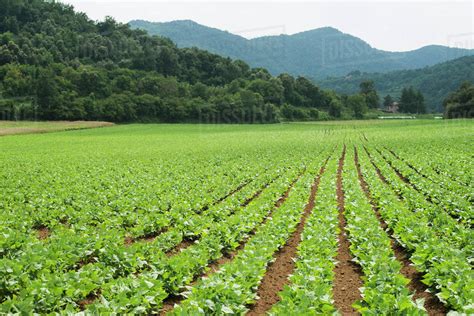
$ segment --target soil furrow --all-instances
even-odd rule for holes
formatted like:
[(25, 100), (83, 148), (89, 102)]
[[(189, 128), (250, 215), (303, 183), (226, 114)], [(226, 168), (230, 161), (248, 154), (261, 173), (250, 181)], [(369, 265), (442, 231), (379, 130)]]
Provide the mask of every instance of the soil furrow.
[(336, 307), (342, 315), (358, 314), (351, 304), (362, 298), (359, 289), (362, 285), (361, 277), (362, 273), (360, 267), (352, 261), (352, 257), (349, 248), (350, 244), (345, 231), (346, 221), (344, 214), (345, 209), (344, 202), (344, 194), (342, 182), (342, 175), (346, 151), (346, 146), (344, 145), (343, 153), (340, 159), (337, 174), (337, 186), (336, 190), (339, 212), (339, 227), (340, 231), (338, 239), (339, 239), (339, 245), (337, 259), (337, 263), (334, 270), (335, 275), (333, 293)]
[(50, 236), (51, 232), (49, 228), (45, 226), (41, 226), (34, 229), (37, 231), (37, 238), (40, 240), (44, 240), (48, 238)]
[(411, 169), (421, 176), (430, 181), (433, 182), (433, 181), (424, 174), (422, 173), (410, 163), (404, 159), (402, 158), (392, 150), (386, 147), (384, 147), (385, 149), (397, 159), (404, 163)]
[(229, 197), (238, 192), (253, 181), (253, 179), (251, 179), (241, 184), (237, 187), (228, 193), (224, 196), (211, 203), (209, 206), (209, 204), (202, 207), (197, 213), (199, 214), (209, 209), (210, 206), (213, 206), (218, 204), (222, 202)]
[[(368, 156), (371, 163), (375, 169), (378, 176), (381, 181), (386, 184), (389, 185), (388, 181), (387, 180), (383, 174), (382, 174), (380, 170), (374, 162), (370, 153), (364, 145), (363, 147)], [(398, 196), (400, 197), (399, 194)]]
[(247, 206), (247, 205), (260, 196), (260, 195), (263, 191), (265, 189), (280, 177), (282, 175), (278, 175), (269, 182), (267, 183), (253, 195), (249, 198), (244, 201), (240, 206), (243, 207)]
[[(241, 242), (240, 240), (238, 247), (232, 251), (228, 253), (224, 253), (222, 257), (213, 262), (209, 263), (207, 267), (207, 272), (195, 277), (189, 286), (194, 286), (200, 279), (204, 278), (213, 273), (217, 272), (223, 265), (228, 263), (233, 260), (238, 253), (243, 249), (248, 241), (256, 232), (258, 228), (264, 225), (271, 217), (274, 211), (282, 205), (286, 200), (290, 192), (298, 180), (299, 180), (306, 170), (305, 168), (291, 183), (288, 188), (282, 196), (275, 202), (274, 207), (267, 215), (262, 222), (257, 225)], [(163, 306), (160, 312), (160, 315), (164, 315), (170, 311), (174, 309), (174, 306), (180, 303), (184, 298), (182, 295), (178, 295), (170, 294), (163, 302)], [(252, 199), (257, 197), (261, 194), (256, 194)], [(251, 202), (249, 201), (245, 206)], [(263, 189), (259, 192), (263, 191)]]
[(409, 181), (409, 179), (402, 174), (398, 169), (393, 166), (392, 162), (387, 159), (379, 149), (375, 149), (381, 156), (384, 161), (387, 162), (390, 167), (397, 175), (400, 179), (411, 187), (415, 190), (419, 192), (419, 189)]
[(367, 143), (368, 142), (369, 142), (365, 134), (366, 133), (362, 133), (363, 137)]
[[(158, 231), (150, 233), (146, 235), (134, 238), (129, 236), (125, 237), (124, 243), (127, 247), (134, 243), (142, 241), (148, 242), (152, 242), (157, 237), (169, 230), (170, 226), (166, 226), (168, 227), (164, 227)], [(206, 205), (195, 213), (199, 214), (209, 209), (210, 206), (216, 205), (222, 202), (234, 194), (238, 192), (253, 181), (253, 178), (241, 184), (230, 192), (224, 196), (216, 200), (209, 205)]]
[(359, 182), (379, 221), (381, 226), (387, 233), (390, 239), (391, 247), (394, 252), (396, 259), (401, 263), (402, 267), (400, 271), (403, 276), (410, 280), (407, 288), (414, 294), (412, 299), (416, 300), (422, 298), (425, 300), (424, 306), (429, 315), (445, 315), (447, 311), (446, 308), (435, 295), (426, 291), (428, 287), (421, 282), (423, 274), (417, 271), (410, 260), (407, 250), (402, 247), (393, 237), (393, 232), (388, 226), (381, 216), (379, 208), (372, 198), (368, 184), (365, 180), (361, 171), (357, 149), (354, 146), (354, 162), (356, 166), (358, 174)]
[[(181, 251), (192, 245), (199, 237), (198, 237), (194, 239), (189, 239), (189, 238), (184, 240), (166, 253), (168, 257), (175, 255)], [(250, 198), (245, 201), (245, 202), (241, 204), (241, 207), (244, 207), (260, 196), (264, 189), (268, 187), (268, 186), (274, 181), (279, 177), (277, 177), (273, 179), (273, 180), (266, 184)], [(286, 198), (287, 197), (282, 197), (276, 202), (275, 206), (278, 207), (278, 203), (283, 200), (283, 202)], [(291, 183), (291, 188), (301, 176), (303, 174), (301, 174)], [(285, 194), (288, 194), (289, 190), (288, 192)]]
[(394, 166), (393, 165), (380, 150), (376, 149), (377, 151), (381, 156), (384, 161), (386, 161), (391, 168), (397, 175), (398, 177), (414, 190), (421, 194), (428, 203), (438, 206), (443, 209), (446, 213), (454, 219), (458, 221), (461, 217), (457, 216), (451, 212), (450, 212), (444, 207), (440, 201), (433, 200), (431, 196), (427, 193), (419, 188), (414, 184), (406, 177)]
[(83, 311), (87, 308), (88, 305), (92, 304), (99, 298), (100, 294), (100, 292), (98, 293), (90, 293), (86, 298), (82, 300), (77, 303), (80, 310)]
[(193, 239), (185, 238), (177, 245), (172, 249), (166, 252), (165, 255), (168, 257), (174, 256), (183, 250), (191, 246), (197, 239)]
[(320, 169), (318, 174), (315, 178), (311, 189), (309, 198), (300, 221), (297, 226), (295, 231), (291, 236), (286, 243), (274, 256), (275, 260), (268, 265), (266, 273), (258, 287), (257, 294), (258, 299), (255, 304), (251, 306), (247, 315), (251, 316), (264, 314), (275, 304), (280, 300), (279, 293), (289, 282), (288, 278), (293, 272), (295, 268), (295, 263), (294, 259), (296, 256), (297, 248), (301, 241), (301, 236), (307, 219), (314, 208), (316, 195), (318, 190), (321, 177), (325, 170), (325, 167), (330, 157), (328, 157)]

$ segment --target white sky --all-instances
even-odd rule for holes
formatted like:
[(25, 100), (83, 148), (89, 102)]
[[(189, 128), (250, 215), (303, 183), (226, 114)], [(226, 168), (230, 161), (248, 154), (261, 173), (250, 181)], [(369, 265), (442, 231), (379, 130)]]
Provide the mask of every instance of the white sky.
[(415, 49), (426, 45), (437, 44), (474, 49), (474, 36), (473, 1), (410, 1), (404, 0), (396, 2), (379, 0), (365, 1), (352, 0), (338, 1), (312, 1), (300, 2), (261, 0), (257, 2), (245, 1), (201, 1), (161, 1), (143, 0), (134, 1), (94, 0), (63, 0), (63, 2), (74, 5), (77, 10), (87, 13), (91, 19), (100, 20), (109, 15), (124, 23), (134, 19), (140, 19), (158, 22), (186, 19), (190, 19), (202, 24), (231, 32), (249, 38), (265, 35), (291, 34), (320, 27), (331, 26), (339, 29), (344, 32), (361, 38), (376, 48), (393, 51), (403, 51)]

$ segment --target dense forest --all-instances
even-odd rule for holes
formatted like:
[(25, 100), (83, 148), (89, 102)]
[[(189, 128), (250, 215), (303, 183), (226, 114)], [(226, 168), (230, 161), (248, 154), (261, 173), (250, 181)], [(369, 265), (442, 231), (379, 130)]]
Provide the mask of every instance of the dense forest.
[(474, 82), (474, 56), (467, 56), (421, 69), (397, 71), (388, 73), (364, 73), (357, 71), (351, 73), (344, 77), (333, 78), (317, 82), (322, 87), (328, 89), (332, 89), (339, 93), (344, 93), (349, 94), (357, 92), (361, 82), (369, 80), (375, 82), (375, 87), (381, 95), (389, 94), (393, 97), (400, 97), (404, 88), (411, 86), (421, 91), (425, 97), (427, 111), (432, 112), (443, 112), (443, 101), (451, 92), (455, 90), (465, 81)]
[(341, 115), (341, 109), (330, 111), (335, 103), (338, 108), (342, 102), (338, 95), (321, 90), (304, 77), (295, 78), (288, 75), (273, 77), (264, 69), (252, 69), (244, 62), (222, 57), (196, 48), (180, 49), (168, 39), (147, 35), (144, 31), (134, 30), (109, 18), (99, 22), (93, 22), (84, 13), (76, 13), (72, 7), (64, 4), (37, 0), (0, 0), (0, 47), (1, 111), (3, 119), (94, 120), (106, 120), (118, 122), (143, 121), (176, 122), (274, 122), (278, 120), (330, 118), (326, 112), (331, 112), (335, 118)]

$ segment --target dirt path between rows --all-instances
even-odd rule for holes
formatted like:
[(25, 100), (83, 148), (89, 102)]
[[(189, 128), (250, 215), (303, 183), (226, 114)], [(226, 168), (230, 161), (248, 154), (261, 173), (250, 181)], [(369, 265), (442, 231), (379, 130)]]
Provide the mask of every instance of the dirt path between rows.
[(315, 200), (319, 186), (320, 180), (325, 170), (325, 168), (330, 157), (328, 157), (321, 168), (312, 185), (308, 202), (304, 209), (302, 217), (295, 230), (287, 242), (274, 256), (275, 260), (267, 266), (267, 271), (260, 284), (257, 291), (257, 295), (258, 299), (255, 304), (251, 306), (247, 314), (248, 316), (263, 315), (275, 304), (280, 300), (279, 294), (289, 282), (289, 277), (293, 272), (295, 268), (295, 263), (294, 259), (296, 256), (297, 248), (301, 241), (301, 236), (307, 219), (310, 215), (315, 205)]
[(352, 257), (349, 248), (350, 244), (345, 231), (346, 221), (344, 214), (345, 209), (344, 202), (344, 194), (342, 180), (342, 174), (344, 166), (344, 162), (346, 153), (346, 148), (345, 144), (339, 163), (337, 174), (337, 186), (336, 190), (339, 212), (339, 227), (340, 231), (339, 236), (339, 243), (338, 254), (336, 258), (337, 262), (334, 271), (335, 275), (333, 293), (336, 307), (342, 315), (353, 315), (358, 313), (351, 305), (356, 301), (362, 298), (359, 289), (363, 284), (361, 279), (362, 273), (360, 267), (352, 261)]
[[(173, 256), (177, 254), (183, 250), (189, 247), (199, 238), (195, 238), (193, 239), (187, 238), (182, 241), (172, 249), (165, 253), (169, 257)], [(257, 198), (258, 198), (265, 188), (266, 188), (277, 179), (280, 177), (278, 176), (267, 183), (253, 195), (249, 198), (244, 201), (241, 205), (241, 207), (245, 207)], [(284, 196), (277, 201), (275, 207), (279, 207), (278, 203), (283, 203), (279, 201), (283, 201), (287, 198)], [(301, 174), (300, 174), (297, 179), (292, 182), (291, 186), (291, 188), (301, 176)], [(287, 195), (289, 191), (287, 191), (286, 194)]]
[[(272, 215), (274, 211), (280, 207), (286, 200), (290, 192), (298, 180), (299, 180), (306, 170), (305, 168), (291, 183), (283, 195), (275, 202), (274, 207), (265, 217), (263, 221), (249, 233), (247, 237), (243, 239), (235, 250), (229, 253), (225, 253), (222, 257), (213, 262), (208, 265), (208, 271), (196, 277), (190, 285), (191, 286), (196, 285), (199, 280), (210, 275), (210, 274), (215, 273), (224, 265), (232, 261), (239, 252), (244, 249), (247, 242), (256, 232), (258, 228), (264, 225)], [(163, 301), (163, 306), (160, 311), (160, 315), (164, 315), (173, 310), (176, 305), (182, 302), (186, 298), (181, 295), (171, 295)], [(252, 197), (252, 200), (258, 197), (264, 188), (263, 188)], [(242, 206), (248, 205), (251, 201), (246, 201)]]
[(407, 252), (393, 237), (393, 232), (384, 221), (381, 215), (378, 207), (371, 195), (369, 187), (362, 174), (358, 154), (357, 148), (354, 146), (354, 162), (356, 166), (361, 187), (365, 193), (380, 223), (380, 225), (387, 233), (391, 242), (391, 246), (396, 258), (402, 264), (401, 274), (411, 281), (408, 285), (408, 289), (413, 293), (413, 301), (421, 298), (425, 300), (424, 306), (429, 315), (446, 315), (447, 311), (445, 307), (433, 293), (426, 292), (427, 286), (421, 282), (423, 274), (417, 271), (410, 260)]
[[(129, 246), (136, 242), (142, 242), (140, 241), (149, 242), (153, 242), (156, 238), (162, 234), (167, 232), (172, 226), (166, 226), (154, 232), (149, 233), (145, 235), (136, 237), (126, 236), (124, 240), (124, 245)], [(253, 181), (253, 179), (250, 179), (241, 184), (228, 193), (224, 196), (207, 205), (195, 212), (199, 214), (209, 209), (210, 206), (216, 205), (224, 201), (228, 198), (234, 194), (238, 192)], [(185, 248), (191, 244), (195, 240), (184, 240), (179, 244), (177, 245), (166, 254), (173, 254), (180, 250)], [(249, 202), (256, 197), (254, 196), (249, 199)], [(267, 183), (264, 187), (268, 186)], [(260, 190), (256, 193), (261, 192)]]
[(446, 214), (450, 216), (455, 220), (459, 222), (461, 220), (460, 216), (446, 209), (443, 204), (440, 200), (434, 199), (431, 196), (427, 191), (423, 190), (413, 183), (412, 184), (411, 180), (401, 173), (399, 169), (393, 165), (393, 164), (378, 148), (374, 149), (379, 153), (382, 158), (388, 165), (405, 184), (423, 196), (426, 201), (427, 202), (444, 210)]

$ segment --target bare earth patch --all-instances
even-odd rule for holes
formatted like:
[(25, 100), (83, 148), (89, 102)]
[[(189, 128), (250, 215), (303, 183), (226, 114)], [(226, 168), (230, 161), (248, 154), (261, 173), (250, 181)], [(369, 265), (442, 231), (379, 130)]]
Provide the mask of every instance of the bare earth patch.
[(85, 129), (103, 127), (107, 127), (115, 124), (109, 122), (93, 121), (55, 121), (41, 122), (19, 121), (0, 121), (0, 136), (23, 134), (46, 133), (50, 132)]

